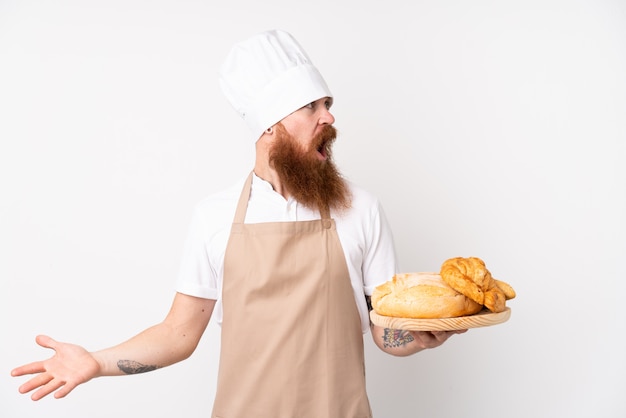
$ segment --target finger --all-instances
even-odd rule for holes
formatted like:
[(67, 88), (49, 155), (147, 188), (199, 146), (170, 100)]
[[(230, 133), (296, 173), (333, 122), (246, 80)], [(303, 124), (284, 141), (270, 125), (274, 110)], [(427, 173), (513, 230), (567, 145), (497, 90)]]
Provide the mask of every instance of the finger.
[(414, 334), (415, 339), (419, 341), (422, 348), (434, 348), (439, 346), (448, 339), (451, 334), (445, 331), (433, 331), (429, 332), (419, 332), (416, 334)]
[(46, 396), (52, 392), (58, 389), (65, 384), (64, 382), (56, 379), (53, 379), (36, 391), (35, 391), (31, 397), (32, 401), (36, 401)]
[[(41, 373), (46, 371), (42, 361), (39, 361), (31, 363), (15, 368), (10, 372), (13, 377), (25, 375), (26, 374)], [(45, 348), (49, 348), (55, 350), (58, 344), (54, 339), (45, 335), (37, 335), (36, 340), (37, 344)]]
[(53, 394), (56, 399), (60, 399), (64, 397), (70, 393), (76, 386), (77, 385), (73, 384), (66, 383), (58, 390)]
[(19, 392), (23, 394), (31, 391), (36, 388), (43, 386), (50, 382), (52, 380), (52, 376), (46, 373), (39, 374), (20, 386), (18, 389)]
[(419, 342), (419, 345), (423, 348), (431, 348), (436, 341), (436, 339), (432, 333), (430, 332), (418, 331), (412, 333), (413, 335), (415, 340)]
[(29, 374), (46, 372), (42, 362), (38, 361), (21, 366), (16, 368), (11, 371), (11, 376), (15, 377), (24, 375)]
[(444, 342), (454, 333), (450, 333), (445, 331), (434, 331), (431, 333), (435, 340), (439, 342)]

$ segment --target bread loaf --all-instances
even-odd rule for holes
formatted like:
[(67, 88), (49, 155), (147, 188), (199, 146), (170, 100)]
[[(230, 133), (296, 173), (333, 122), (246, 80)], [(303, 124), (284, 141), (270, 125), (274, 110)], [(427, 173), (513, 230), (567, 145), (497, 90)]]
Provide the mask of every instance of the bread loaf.
[(380, 315), (396, 317), (422, 319), (446, 318), (470, 315), (477, 313), (482, 309), (482, 305), (477, 303), (456, 291), (443, 281), (440, 275), (436, 273), (421, 273), (409, 273), (397, 274), (389, 281), (375, 288), (371, 298), (373, 309)]

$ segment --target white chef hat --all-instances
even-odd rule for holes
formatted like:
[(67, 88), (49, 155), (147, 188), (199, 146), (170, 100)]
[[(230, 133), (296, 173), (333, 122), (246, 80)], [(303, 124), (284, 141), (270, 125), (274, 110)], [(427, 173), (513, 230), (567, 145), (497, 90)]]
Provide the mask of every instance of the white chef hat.
[(323, 97), (333, 97), (326, 83), (303, 49), (289, 33), (278, 30), (271, 30), (254, 36), (237, 44), (232, 48), (220, 70), (220, 86), (227, 99), (244, 120), (253, 133), (255, 142), (265, 130), (303, 106)]

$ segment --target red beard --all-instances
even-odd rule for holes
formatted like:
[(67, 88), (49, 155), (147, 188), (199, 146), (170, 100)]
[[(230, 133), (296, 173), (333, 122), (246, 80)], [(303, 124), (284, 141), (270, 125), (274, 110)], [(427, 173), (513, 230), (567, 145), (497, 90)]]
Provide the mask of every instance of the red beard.
[[(336, 129), (330, 125), (326, 125), (323, 129), (312, 141), (308, 149), (304, 149), (292, 135), (288, 133), (282, 124), (278, 123), (275, 127), (276, 140), (269, 153), (269, 163), (276, 171), (285, 189), (299, 202), (311, 209), (317, 209), (321, 211), (325, 208), (339, 210), (344, 210), (350, 207), (351, 201), (350, 193), (346, 183), (332, 159), (331, 147), (336, 138)], [(326, 158), (320, 159), (320, 154)]]

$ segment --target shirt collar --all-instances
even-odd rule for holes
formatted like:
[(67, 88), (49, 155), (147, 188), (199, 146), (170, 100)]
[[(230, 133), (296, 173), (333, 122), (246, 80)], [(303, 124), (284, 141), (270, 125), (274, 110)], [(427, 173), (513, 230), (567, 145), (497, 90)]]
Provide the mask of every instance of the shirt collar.
[[(286, 200), (278, 193), (274, 189), (271, 183), (258, 176), (253, 172), (253, 175), (251, 187), (252, 193), (270, 193), (274, 194), (278, 196), (284, 201)], [(293, 202), (298, 203), (291, 195), (285, 202)]]
[(267, 181), (258, 176), (253, 172), (252, 185), (252, 187), (257, 189), (260, 191), (274, 191), (273, 186)]

